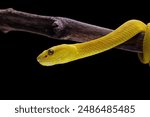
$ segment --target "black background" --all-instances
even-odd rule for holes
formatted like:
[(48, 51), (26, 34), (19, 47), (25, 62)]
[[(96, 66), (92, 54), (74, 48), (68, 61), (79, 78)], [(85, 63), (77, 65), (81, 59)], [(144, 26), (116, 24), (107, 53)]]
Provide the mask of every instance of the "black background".
[[(33, 34), (25, 32), (10, 32), (6, 34), (0, 32), (0, 98), (3, 99), (150, 99), (149, 95), (150, 73), (150, 66), (141, 64), (138, 58), (136, 53), (127, 52), (122, 50), (113, 49), (108, 51), (91, 57), (76, 61), (66, 64), (49, 67), (44, 67), (38, 64), (36, 57), (44, 50), (52, 46), (64, 43), (72, 43), (74, 42), (54, 40), (40, 35)], [(105, 2), (99, 1), (82, 1), (82, 3), (77, 1), (67, 1), (69, 2), (61, 1), (40, 1), (36, 0), (24, 1), (5, 1), (5, 3), (1, 1), (0, 9), (9, 8), (13, 8), (22, 11), (41, 15), (66, 17), (81, 21), (92, 24), (109, 28), (114, 29), (126, 21), (130, 19), (137, 19), (141, 20), (147, 24), (150, 20), (149, 13), (149, 9), (146, 5), (146, 3), (142, 4), (137, 2), (133, 4), (129, 2), (125, 1), (116, 2), (110, 3), (109, 1)]]

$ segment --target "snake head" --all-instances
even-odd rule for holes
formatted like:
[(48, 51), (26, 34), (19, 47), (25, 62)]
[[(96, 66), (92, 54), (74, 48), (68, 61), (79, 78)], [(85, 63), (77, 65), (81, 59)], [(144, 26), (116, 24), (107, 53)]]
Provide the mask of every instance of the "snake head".
[(37, 60), (41, 65), (46, 66), (51, 66), (53, 65), (66, 63), (71, 61), (74, 60), (74, 59), (78, 52), (77, 53), (77, 48), (72, 44), (60, 44), (62, 45), (54, 46), (48, 49), (43, 51), (37, 58)]

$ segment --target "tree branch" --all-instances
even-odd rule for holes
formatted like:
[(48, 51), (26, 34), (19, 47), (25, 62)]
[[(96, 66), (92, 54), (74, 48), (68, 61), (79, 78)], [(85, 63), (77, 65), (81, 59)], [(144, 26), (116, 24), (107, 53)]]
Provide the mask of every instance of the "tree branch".
[[(104, 28), (105, 27), (100, 27), (85, 23), (71, 19), (67, 18), (60, 17), (44, 16), (32, 14), (14, 10), (15, 9), (10, 8), (8, 9), (6, 9), (0, 10), (0, 30), (5, 33), (9, 32), (10, 31), (23, 31), (38, 34), (46, 36), (50, 38), (62, 40), (69, 40), (77, 42), (82, 42), (89, 41), (96, 38), (101, 37), (113, 31), (112, 29)], [(128, 41), (116, 47), (118, 49), (120, 49), (128, 51), (141, 53), (142, 51), (142, 45), (143, 41), (144, 33), (140, 33)]]

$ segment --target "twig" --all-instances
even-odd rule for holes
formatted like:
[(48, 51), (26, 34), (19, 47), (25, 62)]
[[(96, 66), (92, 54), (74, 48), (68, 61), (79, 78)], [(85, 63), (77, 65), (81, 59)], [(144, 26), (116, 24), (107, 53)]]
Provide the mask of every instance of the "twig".
[[(77, 42), (83, 42), (92, 40), (105, 35), (114, 30), (106, 28), (96, 26), (78, 21), (72, 19), (60, 17), (44, 16), (32, 14), (14, 10), (15, 9), (10, 8), (8, 9), (6, 9), (0, 10), (0, 30), (5, 33), (9, 32), (10, 31), (23, 31), (38, 34), (46, 36), (50, 38), (62, 40), (69, 40)], [(140, 33), (128, 41), (116, 47), (118, 49), (126, 50), (128, 51), (141, 53), (142, 51), (142, 46), (144, 33)]]

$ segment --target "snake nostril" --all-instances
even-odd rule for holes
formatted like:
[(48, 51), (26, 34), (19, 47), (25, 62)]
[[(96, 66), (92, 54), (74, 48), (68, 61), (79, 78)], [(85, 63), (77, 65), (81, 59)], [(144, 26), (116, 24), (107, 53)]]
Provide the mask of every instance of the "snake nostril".
[(48, 55), (43, 56), (46, 58), (47, 56)]

